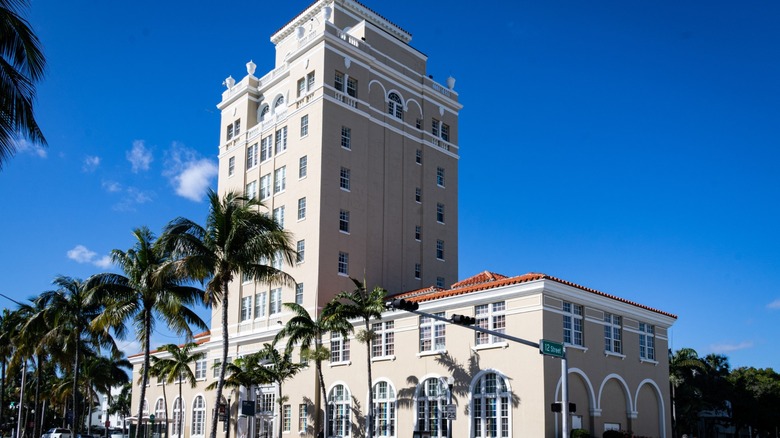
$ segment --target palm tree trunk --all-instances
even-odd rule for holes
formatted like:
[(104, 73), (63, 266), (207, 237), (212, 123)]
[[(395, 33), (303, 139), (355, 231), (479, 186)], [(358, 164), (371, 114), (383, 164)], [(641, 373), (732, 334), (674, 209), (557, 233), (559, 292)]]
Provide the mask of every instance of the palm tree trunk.
[(168, 407), (166, 389), (166, 383), (164, 379), (163, 379), (162, 383), (162, 387), (164, 403), (164, 416), (165, 418), (161, 421), (164, 421), (165, 427), (164, 425), (165, 433), (165, 438), (169, 437), (168, 430), (168, 424), (167, 420), (168, 416)]
[(318, 372), (315, 372), (315, 386), (314, 411), (314, 437), (319, 438), (319, 434), (321, 425), (320, 420), (321, 397), (320, 384), (319, 361), (314, 361)]
[[(367, 364), (368, 398), (367, 415), (367, 438), (373, 438), (374, 434), (374, 407), (373, 396), (372, 373), (371, 348), (371, 338), (369, 337), (366, 342), (367, 357), (366, 355)], [(370, 333), (370, 327), (369, 320), (367, 317), (364, 321), (366, 333), (368, 337)]]
[(183, 377), (182, 379), (180, 375), (179, 385), (178, 383), (179, 389), (179, 426), (178, 430), (179, 434), (178, 433), (179, 438), (184, 438), (183, 429), (183, 404), (182, 387), (182, 383)]
[(282, 382), (278, 382), (279, 390), (279, 399), (278, 397), (279, 403), (279, 420), (280, 418), (279, 425), (279, 438), (282, 438), (283, 434), (283, 423), (284, 419), (283, 414), (284, 416), (283, 407), (283, 401)]
[(144, 361), (142, 371), (142, 379), (139, 397), (139, 404), (137, 418), (137, 424), (135, 438), (142, 438), (141, 428), (142, 429), (143, 408), (149, 376), (148, 374), (150, 359), (151, 314), (147, 312), (147, 313), (144, 317), (144, 337), (143, 335)]
[[(216, 392), (216, 402), (218, 405), (221, 401), (227, 364), (227, 355), (229, 346), (228, 327), (228, 281), (222, 281), (222, 316), (222, 358)], [(210, 438), (216, 438), (217, 426), (219, 413), (219, 409), (215, 409), (211, 426)]]
[(37, 437), (40, 436), (40, 432), (38, 428), (38, 419), (40, 411), (38, 408), (40, 397), (40, 387), (42, 371), (42, 359), (41, 354), (37, 355), (36, 380), (36, 384), (34, 400), (34, 416), (33, 437)]
[[(80, 352), (79, 339), (76, 339), (75, 355), (74, 366), (74, 379), (72, 388), (73, 392), (73, 423), (72, 427), (75, 434), (79, 429), (76, 423), (80, 420), (78, 409), (78, 383), (80, 363)], [(83, 328), (77, 327), (76, 333), (81, 333)]]
[(2, 369), (0, 375), (0, 419), (5, 418), (3, 417), (4, 411), (4, 403), (5, 405), (4, 398), (5, 391), (6, 369), (6, 359), (7, 358), (3, 357), (2, 362)]
[[(327, 396), (325, 387), (321, 361), (317, 360), (317, 370), (319, 379), (319, 383), (321, 395), (321, 404), (324, 402), (327, 406)], [(320, 409), (315, 409), (318, 411), (316, 412), (317, 418), (320, 422), (320, 430), (316, 433), (322, 432), (325, 426), (321, 421), (325, 420), (320, 418)]]

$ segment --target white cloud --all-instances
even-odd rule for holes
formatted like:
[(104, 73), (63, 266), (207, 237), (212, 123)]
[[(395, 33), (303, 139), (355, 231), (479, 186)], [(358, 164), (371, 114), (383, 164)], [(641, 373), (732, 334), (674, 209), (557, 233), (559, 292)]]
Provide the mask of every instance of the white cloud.
[(118, 183), (114, 181), (103, 181), (102, 183), (102, 187), (107, 191), (113, 193), (118, 192), (122, 190), (122, 186)]
[(176, 194), (183, 197), (194, 201), (199, 202), (203, 199), (209, 187), (211, 180), (218, 175), (218, 167), (213, 161), (204, 158), (200, 158), (194, 150), (189, 149), (178, 143), (174, 143), (168, 153), (166, 164), (166, 169), (163, 173), (169, 180), (174, 187)]
[(744, 341), (736, 344), (729, 343), (716, 344), (709, 346), (713, 353), (724, 354), (740, 350), (749, 349), (753, 347), (754, 345), (753, 341)]
[(148, 170), (153, 159), (152, 153), (145, 146), (145, 142), (142, 140), (134, 140), (132, 149), (126, 153), (126, 157), (132, 166), (132, 172), (135, 173)]
[(86, 156), (83, 163), (82, 170), (85, 172), (93, 172), (99, 167), (101, 159), (97, 156)]
[(72, 249), (67, 252), (67, 257), (72, 260), (76, 261), (77, 263), (84, 264), (88, 263), (106, 269), (112, 265), (110, 257), (106, 255), (107, 256), (98, 257), (97, 253), (88, 249), (88, 248), (83, 245), (77, 245)]
[(767, 308), (773, 310), (780, 310), (780, 299), (777, 299), (772, 302), (768, 304), (767, 303)]
[(45, 148), (38, 144), (29, 141), (25, 139), (19, 139), (16, 143), (17, 151), (21, 153), (26, 153), (36, 155), (41, 158), (47, 158), (47, 152)]
[(124, 352), (126, 357), (128, 357), (142, 352), (142, 346), (140, 342), (136, 340), (126, 340), (124, 341), (117, 341), (117, 347), (123, 352)]

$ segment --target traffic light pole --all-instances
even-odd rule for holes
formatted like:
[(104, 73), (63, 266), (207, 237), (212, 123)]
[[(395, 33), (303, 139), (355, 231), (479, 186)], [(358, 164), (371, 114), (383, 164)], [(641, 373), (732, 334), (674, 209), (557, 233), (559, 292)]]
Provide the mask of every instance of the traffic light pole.
[[(397, 299), (386, 302), (386, 308), (393, 310), (402, 310), (422, 316), (445, 322), (463, 326), (475, 331), (487, 334), (535, 348), (543, 354), (540, 348), (540, 344), (500, 332), (495, 331), (472, 325), (460, 324), (453, 322), (453, 318), (461, 315), (454, 315), (451, 319), (417, 310), (419, 304)], [(568, 366), (564, 345), (561, 357), (561, 392), (562, 438), (569, 438), (569, 418), (568, 377)]]

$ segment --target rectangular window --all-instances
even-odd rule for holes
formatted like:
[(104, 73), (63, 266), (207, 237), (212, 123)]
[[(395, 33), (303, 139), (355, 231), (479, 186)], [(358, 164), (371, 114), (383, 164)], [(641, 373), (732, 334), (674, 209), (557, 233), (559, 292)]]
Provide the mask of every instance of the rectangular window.
[(296, 246), (296, 263), (300, 263), (304, 262), (305, 258), (305, 240), (298, 240)]
[(349, 233), (350, 212), (345, 210), (340, 210), (339, 221), (339, 231), (346, 233)]
[(341, 166), (340, 175), (340, 188), (344, 190), (349, 191), (350, 189), (350, 169), (342, 167)]
[(421, 277), (421, 264), (419, 263), (415, 263), (414, 268), (414, 278), (419, 280)]
[(432, 119), (432, 135), (437, 138), (440, 136), (440, 122), (436, 119)]
[(344, 74), (338, 71), (335, 72), (334, 83), (334, 87), (337, 91), (344, 92)]
[(261, 401), (259, 402), (260, 408), (260, 412), (269, 413), (273, 413), (276, 407), (275, 398), (275, 393), (263, 393)]
[(282, 302), (281, 298), (282, 292), (282, 288), (275, 288), (270, 291), (270, 297), (269, 314), (273, 315), (281, 312)]
[(347, 94), (353, 98), (357, 98), (357, 90), (358, 84), (357, 80), (351, 77), (347, 77)]
[[(502, 301), (493, 303), (475, 306), (475, 312), (476, 326), (489, 330), (501, 333), (505, 332), (506, 325), (505, 314), (505, 302)], [(475, 332), (476, 345), (483, 345), (502, 342), (501, 338), (481, 332)]]
[(278, 223), (281, 228), (284, 228), (285, 212), (285, 206), (281, 206), (274, 209), (273, 210), (273, 216), (274, 220)]
[(372, 324), (372, 329), (373, 335), (371, 347), (371, 353), (372, 357), (385, 357), (394, 355), (394, 321), (387, 321)]
[(308, 135), (308, 115), (305, 115), (301, 117), (300, 136), (304, 137)]
[(436, 181), (438, 186), (443, 187), (445, 186), (445, 172), (444, 168), (438, 166), (437, 170)]
[(258, 145), (256, 143), (247, 147), (246, 166), (247, 170), (248, 169), (252, 168), (257, 165), (258, 161)]
[(267, 174), (262, 176), (260, 180), (260, 199), (262, 200), (266, 199), (271, 196), (271, 180), (270, 182), (271, 175)]
[(655, 341), (654, 343), (655, 332), (654, 325), (643, 323), (639, 323), (639, 329), (640, 333), (639, 337), (640, 345), (640, 358), (648, 360), (655, 360)]
[(349, 275), (349, 254), (344, 252), (339, 252), (338, 261), (338, 274)]
[(291, 406), (292, 405), (287, 404), (283, 405), (283, 422), (282, 424), (284, 433), (285, 432), (290, 432), (291, 430), (291, 419), (292, 413)]
[(604, 317), (605, 351), (618, 354), (622, 354), (622, 341), (621, 326), (622, 320), (621, 316), (616, 315), (605, 312)]
[[(214, 359), (213, 362), (213, 377), (218, 379), (219, 375), (221, 366), (221, 359)], [(227, 362), (228, 364), (232, 363), (232, 359), (231, 357), (227, 357)]]
[(423, 121), (423, 120), (418, 118), (417, 120), (416, 118), (416, 128), (418, 129), (422, 129)]
[(298, 205), (297, 214), (298, 220), (301, 220), (305, 219), (306, 215), (306, 197), (305, 197), (298, 199)]
[[(428, 352), (441, 351), (445, 349), (445, 345), (446, 323), (426, 316), (421, 316), (419, 320), (419, 344), (420, 352)], [(440, 312), (433, 315), (444, 317), (444, 312)]]
[(205, 359), (201, 359), (196, 362), (195, 367), (195, 378), (198, 380), (205, 379), (207, 375), (207, 360)]
[(307, 156), (302, 156), (299, 160), (299, 179), (307, 176)]
[(240, 134), (241, 127), (241, 123), (240, 119), (239, 119), (234, 122), (234, 135), (237, 136)]
[(279, 168), (274, 171), (274, 194), (284, 191), (286, 188), (286, 166), (282, 166), (284, 167)]
[(272, 146), (272, 140), (273, 138), (270, 134), (261, 140), (260, 155), (260, 161), (263, 162), (273, 157), (273, 153)]
[(419, 188), (415, 188), (415, 200), (417, 203), (421, 203), (421, 196), (422, 192), (421, 188), (417, 187)]
[(341, 146), (346, 149), (351, 149), (351, 129), (345, 126), (342, 126), (341, 133)]
[(417, 148), (415, 156), (415, 160), (416, 164), (421, 165), (422, 163), (422, 150)]
[(579, 346), (583, 346), (583, 309), (581, 305), (573, 304), (569, 302), (563, 302), (563, 338), (565, 343)]
[(449, 142), (449, 135), (450, 129), (449, 125), (442, 123), (441, 126), (441, 139), (445, 141)]
[(440, 260), (444, 260), (444, 241), (442, 240), (437, 240), (436, 245), (436, 258)]
[(306, 83), (305, 78), (300, 78), (297, 82), (297, 97), (299, 98), (303, 95), (305, 91)]
[(357, 80), (351, 77), (346, 76), (346, 90), (345, 87), (345, 75), (339, 71), (335, 71), (334, 88), (340, 92), (344, 92), (348, 95), (354, 98), (357, 98)]
[(266, 292), (260, 292), (255, 294), (254, 300), (255, 300), (254, 314), (254, 318), (259, 318), (265, 316), (266, 302)]
[(277, 270), (281, 270), (282, 268), (283, 262), (283, 258), (281, 252), (276, 252), (271, 262), (271, 266)]
[(348, 338), (345, 338), (338, 333), (332, 333), (330, 342), (331, 356), (331, 363), (346, 362), (350, 360), (350, 343)]
[(303, 303), (304, 284), (302, 283), (296, 283), (295, 294), (295, 300), (296, 304), (302, 305)]
[(227, 140), (231, 140), (233, 137), (233, 125), (231, 124), (230, 123), (227, 127), (227, 133), (226, 138)]
[(241, 310), (240, 321), (246, 321), (251, 318), (252, 304), (252, 296), (246, 297), (241, 297)]
[(279, 154), (287, 149), (287, 127), (285, 126), (275, 132), (275, 148), (274, 153)]
[(235, 170), (235, 157), (233, 156), (229, 158), (228, 163), (228, 176), (232, 176), (234, 174)]
[(445, 219), (444, 210), (444, 205), (440, 203), (437, 203), (436, 215), (437, 221), (437, 222), (442, 223), (444, 223), (444, 217)]
[(246, 185), (245, 194), (245, 196), (249, 199), (255, 199), (257, 195), (257, 181), (252, 181)]
[(315, 77), (315, 73), (316, 72), (312, 71), (306, 75), (307, 84), (306, 88), (308, 93), (314, 89)]
[(422, 226), (416, 225), (415, 228), (415, 232), (414, 237), (416, 241), (420, 241), (421, 239)]
[(299, 408), (298, 427), (299, 432), (303, 432), (307, 431), (308, 425), (308, 406), (305, 404), (299, 404)]
[(436, 287), (443, 288), (444, 288), (445, 282), (444, 277), (437, 277), (436, 280)]

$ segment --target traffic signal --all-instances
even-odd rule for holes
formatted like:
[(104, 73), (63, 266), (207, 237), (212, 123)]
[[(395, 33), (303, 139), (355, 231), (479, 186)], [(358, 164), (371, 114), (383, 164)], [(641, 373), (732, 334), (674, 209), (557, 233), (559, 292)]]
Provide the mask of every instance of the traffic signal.
[(403, 299), (393, 299), (393, 300), (386, 302), (386, 309), (398, 309), (408, 311), (416, 311), (419, 307), (419, 303), (410, 301)]
[(465, 315), (454, 314), (451, 318), (452, 323), (465, 326), (472, 325), (476, 323), (476, 319), (473, 317)]
[[(562, 412), (562, 406), (561, 402), (551, 403), (551, 408), (552, 412), (558, 413)], [(576, 411), (576, 404), (571, 402), (567, 405), (569, 405), (569, 414), (577, 412)]]

